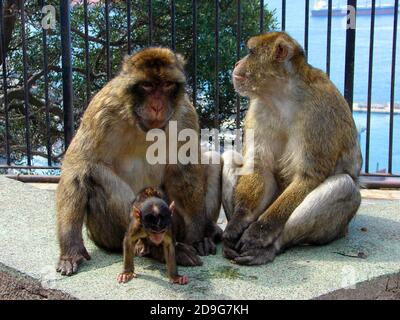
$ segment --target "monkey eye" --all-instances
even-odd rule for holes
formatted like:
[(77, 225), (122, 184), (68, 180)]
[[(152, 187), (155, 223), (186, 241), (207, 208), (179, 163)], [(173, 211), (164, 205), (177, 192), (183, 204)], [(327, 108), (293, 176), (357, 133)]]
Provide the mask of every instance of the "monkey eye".
[(249, 48), (249, 52), (252, 56), (253, 55), (255, 54), (255, 49), (253, 48)]
[(147, 82), (142, 82), (140, 85), (141, 88), (146, 91), (150, 91), (153, 90), (154, 86), (153, 87), (153, 83), (149, 82), (145, 81)]
[(168, 81), (163, 84), (163, 89), (166, 91), (170, 91), (174, 89), (176, 85), (174, 82)]

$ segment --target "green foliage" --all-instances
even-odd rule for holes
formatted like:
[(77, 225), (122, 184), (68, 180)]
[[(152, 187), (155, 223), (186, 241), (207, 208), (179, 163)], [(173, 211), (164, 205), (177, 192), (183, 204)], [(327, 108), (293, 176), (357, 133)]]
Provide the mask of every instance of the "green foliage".
[[(97, 4), (89, 5), (88, 13), (89, 29), (89, 62), (90, 80), (86, 79), (84, 11), (82, 3), (74, 5), (71, 12), (74, 104), (74, 114), (77, 126), (87, 104), (86, 90), (89, 82), (90, 96), (94, 95), (108, 80), (106, 72), (107, 57), (105, 43), (106, 36), (104, 0)], [(215, 1), (198, 1), (197, 16), (197, 92), (196, 106), (199, 113), (202, 128), (213, 127), (215, 114), (215, 87), (216, 83), (215, 70), (216, 53), (215, 40)], [(236, 60), (236, 31), (237, 21), (236, 0), (220, 0), (219, 5), (220, 18), (219, 39), (219, 64), (218, 81), (220, 94), (219, 99), (220, 112), (218, 118), (221, 123), (226, 124), (236, 116), (235, 102), (236, 98), (231, 82), (231, 71)], [(12, 96), (9, 102), (10, 141), (13, 160), (21, 159), (26, 151), (25, 132), (25, 110), (23, 100), (23, 54), (21, 46), (21, 25), (18, 18), (7, 55), (7, 74), (8, 92), (22, 90), (22, 94)], [(50, 121), (50, 142), (54, 160), (59, 160), (63, 146), (62, 80), (61, 69), (61, 47), (59, 17), (58, 12), (56, 30), (47, 30), (48, 58), (50, 70), (48, 74)], [(33, 155), (46, 155), (47, 138), (44, 77), (39, 75), (29, 86), (30, 133)], [(127, 8), (126, 1), (111, 1), (109, 14), (110, 28), (110, 56), (112, 71), (112, 76), (118, 73), (122, 59), (128, 53)], [(192, 1), (176, 0), (176, 50), (187, 58), (188, 93), (192, 95), (193, 83), (193, 28)], [(43, 68), (43, 53), (41, 19), (42, 15), (37, 1), (28, 1), (26, 5), (26, 29), (28, 70), (27, 77), (39, 74)], [(133, 0), (131, 4), (131, 44), (133, 52), (149, 45), (148, 2), (143, 0)], [(171, 47), (171, 22), (169, 1), (153, 0), (153, 45)], [(244, 43), (247, 38), (260, 32), (259, 20), (260, 10), (259, 0), (242, 1), (241, 56), (246, 53)], [(4, 109), (0, 110), (0, 157), (5, 154), (4, 124), (5, 118)], [(276, 23), (273, 14), (265, 8), (265, 31), (276, 28)]]

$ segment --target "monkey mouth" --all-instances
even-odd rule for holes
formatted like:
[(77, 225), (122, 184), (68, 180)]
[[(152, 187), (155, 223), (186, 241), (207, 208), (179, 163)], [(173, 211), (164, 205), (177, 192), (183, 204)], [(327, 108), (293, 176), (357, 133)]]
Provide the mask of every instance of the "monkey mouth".
[(237, 81), (242, 81), (246, 80), (246, 77), (242, 75), (234, 74), (233, 75), (233, 79)]
[(156, 233), (152, 232), (149, 236), (150, 241), (156, 245), (160, 245), (163, 241), (165, 235), (165, 231), (161, 231), (163, 232)]

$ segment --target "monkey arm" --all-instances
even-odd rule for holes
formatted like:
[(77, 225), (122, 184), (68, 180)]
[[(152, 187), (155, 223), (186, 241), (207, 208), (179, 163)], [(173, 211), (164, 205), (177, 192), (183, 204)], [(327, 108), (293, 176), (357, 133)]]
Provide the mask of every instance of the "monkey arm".
[(134, 272), (134, 250), (135, 246), (139, 239), (143, 238), (142, 232), (141, 231), (130, 234), (129, 233), (124, 237), (123, 246), (123, 252), (124, 258), (123, 256), (124, 264), (124, 272)]
[[(233, 249), (246, 228), (258, 218), (264, 211), (275, 197), (277, 190), (277, 184), (273, 175), (269, 170), (258, 167), (257, 166), (252, 174), (241, 176), (239, 178), (233, 194), (234, 200), (234, 213), (232, 218), (229, 222), (223, 236), (225, 247)], [(232, 257), (228, 254), (231, 259)]]
[(171, 231), (170, 230), (165, 236), (163, 244), (164, 254), (167, 267), (167, 272), (170, 279), (174, 280), (179, 276), (177, 270), (176, 260), (175, 249), (175, 245), (172, 238)]
[(195, 164), (182, 165), (180, 164), (176, 164), (167, 166), (165, 178), (165, 187), (168, 198), (174, 200), (178, 213), (183, 219), (185, 226), (185, 239), (182, 241), (191, 245), (195, 242), (202, 240), (204, 232), (199, 232), (195, 230), (204, 229), (206, 223), (207, 217), (205, 216), (204, 203), (205, 186), (204, 169), (201, 165)]

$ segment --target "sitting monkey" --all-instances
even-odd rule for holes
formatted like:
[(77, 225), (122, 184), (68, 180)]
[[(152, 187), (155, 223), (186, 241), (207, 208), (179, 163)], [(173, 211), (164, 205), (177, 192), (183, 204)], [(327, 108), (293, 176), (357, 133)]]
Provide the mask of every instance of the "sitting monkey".
[[(232, 153), (224, 155), (223, 182), (223, 203), (229, 222), (223, 236), (225, 256), (239, 264), (254, 265), (270, 262), (284, 249), (295, 245), (324, 244), (344, 236), (348, 225), (360, 206), (361, 199), (358, 182), (362, 160), (356, 127), (347, 102), (325, 73), (313, 67), (307, 63), (304, 51), (298, 43), (284, 32), (274, 32), (252, 37), (247, 44), (250, 53), (237, 63), (233, 72), (233, 80), (236, 91), (251, 100), (245, 120), (245, 136), (250, 129), (254, 135), (254, 146), (244, 144), (243, 164), (232, 163)], [(234, 174), (235, 170), (251, 163), (255, 163), (253, 173), (240, 176)]]
[[(79, 265), (90, 258), (83, 241), (82, 230), (84, 223), (90, 238), (98, 246), (111, 252), (120, 251), (124, 236), (129, 224), (131, 204), (137, 192), (148, 186), (164, 186), (166, 194), (169, 198), (174, 199), (177, 211), (182, 218), (183, 224), (176, 236), (177, 240), (176, 255), (178, 264), (186, 266), (197, 266), (203, 264), (199, 256), (215, 254), (215, 244), (221, 239), (222, 231), (216, 223), (218, 218), (221, 203), (220, 192), (221, 164), (204, 165), (196, 163), (183, 164), (179, 162), (158, 163), (150, 164), (147, 158), (147, 150), (154, 143), (146, 138), (151, 129), (163, 130), (169, 142), (169, 123), (174, 121), (179, 132), (188, 128), (200, 133), (197, 113), (186, 92), (185, 62), (181, 56), (165, 48), (147, 48), (125, 58), (120, 72), (93, 97), (83, 116), (79, 127), (63, 159), (60, 182), (56, 190), (57, 226), (57, 233), (60, 249), (60, 255), (57, 271), (64, 275), (69, 276), (78, 272)], [(151, 246), (150, 253), (155, 259), (163, 259), (162, 248)], [(178, 141), (177, 149), (187, 142)]]
[(167, 266), (167, 271), (171, 283), (184, 285), (188, 283), (188, 277), (179, 275), (177, 271), (175, 251), (175, 243), (172, 231), (172, 215), (175, 214), (175, 205), (173, 201), (168, 208), (164, 194), (160, 191), (153, 188), (147, 188), (139, 192), (134, 202), (131, 213), (131, 221), (123, 242), (124, 268), (123, 272), (118, 275), (117, 280), (121, 283), (125, 283), (138, 276), (134, 271), (134, 262), (133, 262), (135, 247), (139, 240), (146, 241), (150, 241), (154, 246), (163, 246), (164, 255)]

